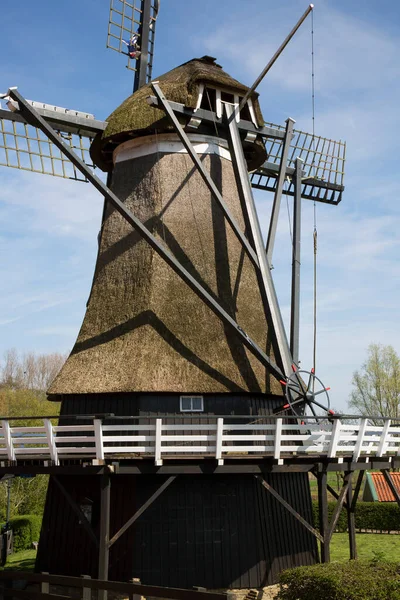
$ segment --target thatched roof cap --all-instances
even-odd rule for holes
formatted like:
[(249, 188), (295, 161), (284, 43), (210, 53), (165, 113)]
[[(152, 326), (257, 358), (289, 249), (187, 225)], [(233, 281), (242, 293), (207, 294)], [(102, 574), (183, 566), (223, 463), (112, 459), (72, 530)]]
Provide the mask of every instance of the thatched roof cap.
[[(123, 142), (132, 138), (156, 132), (164, 132), (173, 130), (163, 110), (149, 105), (146, 100), (150, 95), (154, 95), (150, 84), (144, 86), (126, 99), (107, 119), (108, 124), (102, 135), (97, 137), (92, 145), (91, 155), (95, 163), (104, 170), (110, 170), (112, 163), (112, 153), (116, 146)], [(190, 108), (195, 108), (199, 94), (199, 84), (209, 84), (225, 90), (229, 93), (237, 94), (243, 96), (249, 88), (230, 76), (216, 63), (214, 58), (207, 56), (193, 59), (157, 78), (164, 94), (168, 100), (178, 102)], [(254, 92), (251, 97), (257, 121), (260, 126), (264, 124), (258, 100), (258, 93)]]

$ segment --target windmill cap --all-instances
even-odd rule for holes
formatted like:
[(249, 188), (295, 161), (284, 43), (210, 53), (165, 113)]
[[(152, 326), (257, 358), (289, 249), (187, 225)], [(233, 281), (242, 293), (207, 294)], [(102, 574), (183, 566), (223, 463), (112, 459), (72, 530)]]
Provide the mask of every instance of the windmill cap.
[[(107, 126), (103, 133), (97, 136), (91, 147), (91, 156), (95, 164), (105, 171), (111, 171), (113, 164), (112, 159), (115, 148), (122, 143), (130, 139), (155, 133), (173, 132), (174, 130), (163, 110), (148, 104), (147, 97), (155, 95), (149, 83), (138, 90), (124, 101), (107, 119)], [(199, 97), (201, 83), (239, 96), (244, 96), (249, 88), (226, 73), (213, 57), (207, 55), (200, 58), (193, 59), (157, 78), (161, 89), (168, 100), (177, 102), (191, 108), (195, 108)], [(261, 139), (251, 143), (249, 154), (248, 166), (251, 170), (263, 163), (266, 157), (265, 149)], [(258, 100), (258, 94), (254, 91), (251, 98), (257, 123), (261, 127), (264, 123)], [(181, 123), (184, 127), (190, 119), (186, 116), (178, 116)]]

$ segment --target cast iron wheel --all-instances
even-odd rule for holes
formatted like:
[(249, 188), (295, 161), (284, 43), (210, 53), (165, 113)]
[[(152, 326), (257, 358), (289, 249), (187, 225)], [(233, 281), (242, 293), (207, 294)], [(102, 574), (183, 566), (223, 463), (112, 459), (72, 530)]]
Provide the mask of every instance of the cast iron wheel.
[(294, 415), (299, 417), (310, 416), (318, 420), (332, 416), (335, 412), (330, 409), (329, 387), (325, 387), (321, 380), (315, 375), (314, 368), (310, 371), (303, 370), (299, 370), (294, 366), (292, 366), (293, 372), (285, 381), (281, 380), (281, 384), (285, 386), (285, 394), (287, 402), (281, 410), (291, 410)]

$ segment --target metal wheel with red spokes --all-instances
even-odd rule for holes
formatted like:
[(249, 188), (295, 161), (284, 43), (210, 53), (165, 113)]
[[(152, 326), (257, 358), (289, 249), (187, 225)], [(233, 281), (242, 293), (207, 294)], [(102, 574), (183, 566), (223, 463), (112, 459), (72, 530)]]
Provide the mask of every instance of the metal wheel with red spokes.
[(282, 408), (281, 411), (291, 410), (294, 415), (299, 417), (310, 416), (318, 420), (332, 416), (335, 412), (330, 409), (329, 387), (325, 387), (321, 380), (315, 375), (314, 368), (311, 371), (301, 370), (292, 365), (293, 372), (285, 381), (281, 380), (281, 384), (285, 386), (285, 394), (287, 402)]

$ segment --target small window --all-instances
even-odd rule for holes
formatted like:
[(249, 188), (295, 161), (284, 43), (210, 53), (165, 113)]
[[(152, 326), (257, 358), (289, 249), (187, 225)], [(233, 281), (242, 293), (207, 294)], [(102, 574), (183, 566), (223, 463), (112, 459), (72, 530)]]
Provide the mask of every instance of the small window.
[(201, 109), (207, 110), (215, 112), (217, 103), (217, 97), (216, 99), (217, 94), (216, 90), (212, 88), (205, 88), (202, 94), (200, 106)]
[(181, 412), (200, 412), (204, 411), (204, 407), (203, 396), (180, 396), (180, 408)]

